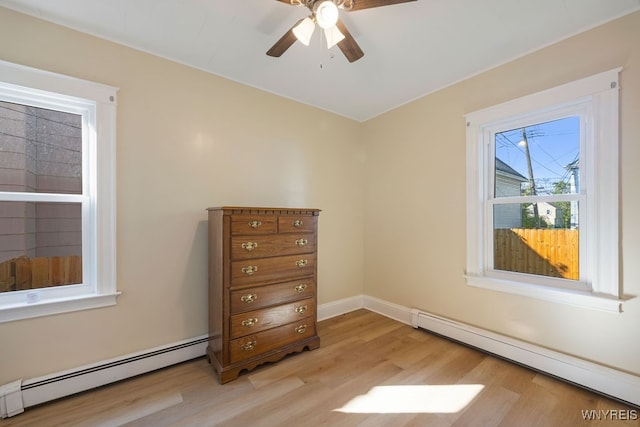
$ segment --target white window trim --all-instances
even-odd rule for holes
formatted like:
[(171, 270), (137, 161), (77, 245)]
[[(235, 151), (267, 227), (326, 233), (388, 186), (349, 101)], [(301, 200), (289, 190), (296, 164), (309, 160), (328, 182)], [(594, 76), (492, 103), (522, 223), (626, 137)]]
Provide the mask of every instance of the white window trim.
[[(13, 95), (19, 104), (30, 100), (30, 105), (79, 112), (88, 119), (86, 136), (88, 144), (83, 147), (83, 167), (88, 164), (90, 168), (83, 169), (83, 195), (50, 196), (57, 202), (67, 199), (72, 202), (85, 201), (83, 211), (83, 284), (18, 291), (0, 294), (0, 323), (29, 318), (114, 305), (120, 292), (116, 291), (116, 195), (115, 166), (116, 132), (116, 98), (117, 88), (6, 62), (0, 60), (0, 89), (3, 93), (3, 98), (9, 100)], [(34, 201), (34, 193), (3, 192), (3, 200)], [(37, 194), (38, 201), (46, 200), (47, 195)], [(96, 172), (91, 174), (85, 173), (88, 169)]]
[[(475, 112), (466, 115), (467, 167), (467, 241), (466, 279), (469, 285), (553, 302), (618, 313), (622, 311), (623, 300), (619, 277), (618, 174), (618, 111), (619, 73), (622, 68), (618, 68)], [(584, 185), (589, 191), (587, 236), (586, 263), (591, 266), (587, 283), (583, 290), (544, 286), (517, 279), (528, 275), (506, 274), (502, 278), (487, 266), (486, 225), (485, 201), (488, 190), (487, 166), (489, 155), (487, 151), (486, 130), (498, 123), (518, 117), (525, 117), (533, 112), (537, 114), (582, 103), (589, 102), (594, 123), (587, 123), (588, 131), (593, 133), (593, 156), (586, 159), (591, 180)]]

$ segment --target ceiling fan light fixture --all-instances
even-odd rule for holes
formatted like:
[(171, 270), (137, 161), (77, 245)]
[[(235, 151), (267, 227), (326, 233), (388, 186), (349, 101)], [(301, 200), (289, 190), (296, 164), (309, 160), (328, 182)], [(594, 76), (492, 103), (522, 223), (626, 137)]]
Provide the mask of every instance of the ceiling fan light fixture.
[(344, 35), (335, 25), (332, 27), (324, 29), (324, 32), (327, 44), (327, 48), (329, 49), (334, 46), (341, 41), (345, 39)]
[(330, 0), (325, 0), (317, 4), (314, 7), (316, 21), (321, 28), (326, 29), (330, 28), (335, 26), (339, 16), (339, 12), (337, 6)]
[(293, 34), (295, 35), (298, 40), (306, 46), (310, 45), (309, 44), (315, 28), (315, 23), (311, 17), (307, 17), (292, 29)]

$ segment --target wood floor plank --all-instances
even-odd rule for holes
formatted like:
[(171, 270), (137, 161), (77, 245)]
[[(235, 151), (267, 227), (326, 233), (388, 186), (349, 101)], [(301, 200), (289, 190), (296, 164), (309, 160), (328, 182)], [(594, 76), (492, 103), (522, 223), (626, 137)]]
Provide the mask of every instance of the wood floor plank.
[(183, 396), (179, 393), (171, 393), (164, 395), (154, 393), (146, 398), (138, 400), (132, 403), (125, 408), (118, 408), (117, 414), (96, 413), (83, 419), (83, 423), (86, 423), (95, 427), (104, 427), (121, 426), (128, 423), (139, 420), (149, 415), (183, 403)]
[(304, 414), (304, 420), (308, 420), (309, 425), (355, 425), (366, 418), (369, 414), (357, 414), (341, 412), (340, 410), (353, 399), (365, 394), (380, 382), (398, 373), (400, 369), (390, 362), (383, 360), (373, 365), (368, 365), (367, 374), (353, 375), (344, 378), (342, 382), (331, 381), (337, 385), (329, 398), (320, 402), (311, 412)]
[(505, 417), (511, 410), (513, 406), (521, 396), (503, 386), (484, 388), (476, 399), (460, 412), (452, 416), (455, 420), (452, 425), (461, 427), (466, 426), (491, 427), (499, 426)]
[(550, 415), (555, 411), (559, 402), (558, 398), (541, 387), (533, 383), (529, 383), (528, 386), (520, 391), (520, 397), (517, 402), (513, 405), (510, 412), (505, 416), (500, 425), (504, 427), (514, 426), (529, 427), (554, 425), (554, 417)]
[(309, 383), (288, 393), (282, 395), (263, 404), (251, 408), (251, 410), (237, 415), (221, 425), (238, 426), (267, 427), (271, 427), (280, 425), (285, 426), (289, 425), (294, 426), (299, 425), (299, 420), (304, 419), (304, 414), (313, 412), (318, 401), (330, 398), (333, 390), (320, 383)]
[[(331, 426), (390, 427), (511, 426), (638, 426), (639, 410), (556, 379), (365, 310), (359, 310), (318, 323), (321, 348), (289, 356), (277, 363), (263, 365), (222, 386), (204, 357), (26, 410), (23, 414), (0, 421), (0, 427), (65, 426), (196, 427), (207, 426)], [(615, 418), (636, 416), (636, 419), (611, 419), (613, 410)]]
[(283, 360), (275, 364), (269, 364), (261, 366), (248, 375), (248, 378), (255, 388), (263, 387), (274, 381), (291, 375), (291, 372), (304, 372), (309, 375), (317, 370), (321, 371), (327, 369), (327, 366), (332, 366), (340, 364), (339, 358), (341, 354), (347, 354), (351, 348), (360, 344), (360, 340), (356, 337), (350, 337), (330, 345), (321, 345), (320, 349), (309, 352), (305, 352), (303, 358), (298, 354), (290, 355)]
[(188, 417), (179, 420), (174, 424), (177, 426), (210, 426), (225, 425), (236, 416), (251, 412), (253, 413), (254, 408), (288, 393), (301, 387), (305, 384), (297, 377), (289, 377), (273, 383), (268, 387), (259, 389), (243, 394), (221, 406), (205, 406), (198, 412)]

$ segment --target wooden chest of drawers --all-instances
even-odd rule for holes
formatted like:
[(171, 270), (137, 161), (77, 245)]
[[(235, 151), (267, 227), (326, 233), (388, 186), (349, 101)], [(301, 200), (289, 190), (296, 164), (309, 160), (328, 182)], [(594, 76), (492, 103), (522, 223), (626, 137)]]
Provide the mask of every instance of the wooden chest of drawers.
[(320, 347), (316, 326), (316, 299), (317, 221), (320, 210), (315, 209), (238, 207), (208, 208), (209, 234), (209, 344), (206, 353), (222, 384), (233, 380), (244, 370), (250, 370), (265, 362), (274, 362), (291, 353)]

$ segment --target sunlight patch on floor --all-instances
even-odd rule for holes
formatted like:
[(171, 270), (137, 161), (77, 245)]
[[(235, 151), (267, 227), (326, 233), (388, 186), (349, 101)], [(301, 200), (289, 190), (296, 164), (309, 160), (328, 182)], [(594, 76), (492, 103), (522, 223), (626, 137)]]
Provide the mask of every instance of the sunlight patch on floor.
[(458, 384), (454, 385), (414, 385), (380, 386), (373, 387), (367, 394), (357, 396), (341, 408), (333, 411), (348, 413), (456, 413), (463, 409), (480, 393), (484, 386), (479, 384)]

